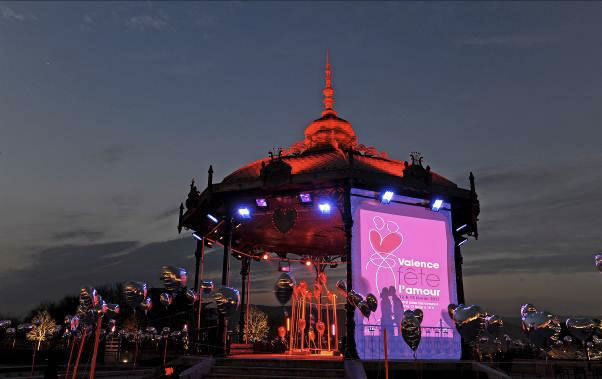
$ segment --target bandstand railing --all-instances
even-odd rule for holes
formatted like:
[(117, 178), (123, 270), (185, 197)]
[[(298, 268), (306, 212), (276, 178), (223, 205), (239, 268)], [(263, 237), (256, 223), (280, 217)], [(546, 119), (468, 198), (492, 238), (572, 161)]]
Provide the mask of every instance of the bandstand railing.
[[(356, 344), (358, 353), (361, 359), (384, 359), (384, 329), (387, 329), (388, 354), (390, 359), (413, 359), (413, 353), (401, 336), (399, 325), (390, 325), (358, 324), (356, 327)], [(417, 351), (417, 355), (418, 359), (459, 359), (461, 354), (461, 347), (460, 349), (461, 338), (458, 332), (454, 329), (444, 325), (441, 321), (439, 326), (422, 326), (421, 342)]]

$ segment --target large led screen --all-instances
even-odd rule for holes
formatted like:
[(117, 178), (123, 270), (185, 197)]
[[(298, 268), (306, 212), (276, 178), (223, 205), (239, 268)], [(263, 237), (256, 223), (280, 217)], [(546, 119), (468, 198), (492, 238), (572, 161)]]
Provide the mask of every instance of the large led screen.
[(374, 199), (374, 193), (354, 189), (352, 199), (353, 225), (353, 245), (352, 256), (353, 288), (362, 295), (374, 294), (379, 302), (378, 309), (366, 318), (356, 311), (356, 343), (361, 359), (383, 359), (383, 330), (387, 330), (389, 359), (412, 359), (413, 353), (401, 338), (400, 327), (404, 310), (420, 308), (424, 314), (421, 342), (417, 351), (417, 357), (421, 359), (459, 359), (461, 354), (460, 338), (447, 313), (449, 303), (457, 303), (455, 275), (453, 238), (451, 230), (451, 216), (448, 205), (436, 213), (427, 207), (412, 204), (421, 204), (422, 200), (396, 196), (390, 204), (384, 204)]

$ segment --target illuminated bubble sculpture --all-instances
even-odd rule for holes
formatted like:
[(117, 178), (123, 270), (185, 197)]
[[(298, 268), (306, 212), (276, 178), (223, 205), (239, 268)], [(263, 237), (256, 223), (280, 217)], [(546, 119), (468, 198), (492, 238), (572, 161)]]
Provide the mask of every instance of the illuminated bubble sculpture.
[(214, 289), (214, 282), (211, 280), (204, 280), (200, 282), (200, 287), (204, 295), (205, 294), (210, 294)]
[(555, 340), (559, 339), (561, 328), (559, 320), (549, 312), (545, 311), (538, 311), (534, 305), (530, 304), (526, 304), (521, 307), (521, 329), (528, 337), (530, 341), (538, 347), (545, 350), (549, 350)]
[(144, 282), (133, 281), (129, 281), (124, 284), (124, 288), (123, 290), (127, 305), (135, 307), (144, 302), (148, 292), (148, 285)]
[(199, 296), (197, 292), (193, 289), (189, 289), (191, 288), (187, 289), (185, 293), (188, 300), (193, 303), (199, 300)]
[(160, 302), (166, 307), (167, 307), (172, 304), (173, 300), (173, 298), (171, 294), (166, 292), (164, 292), (160, 294)]
[(99, 296), (95, 288), (91, 287), (84, 287), (80, 290), (79, 303), (82, 312), (86, 312), (91, 309), (95, 308), (99, 302)]
[(164, 265), (166, 266), (162, 266), (161, 273), (161, 280), (166, 290), (170, 292), (177, 292), (182, 288), (186, 286), (187, 280), (187, 271), (183, 268), (172, 266)]
[(602, 272), (602, 253), (594, 256), (594, 261), (596, 269), (600, 272)]
[(374, 294), (368, 294), (365, 300), (371, 312), (375, 312), (377, 310), (378, 306), (378, 301)]
[(413, 351), (414, 359), (416, 359), (416, 351), (420, 343), (421, 337), (421, 324), (423, 317), (423, 312), (419, 309), (414, 310), (406, 310), (403, 315), (403, 319), (401, 325), (402, 332), (402, 336), (404, 340)]
[(565, 323), (566, 326), (571, 335), (579, 340), (583, 344), (591, 338), (593, 334), (596, 327), (596, 323), (593, 319), (589, 318), (568, 318)]
[(214, 294), (214, 299), (218, 312), (226, 317), (231, 317), (238, 307), (240, 300), (240, 295), (238, 290), (233, 288), (227, 287), (222, 287)]
[[(485, 317), (486, 315), (478, 305), (472, 305), (466, 306), (461, 304), (453, 308), (453, 320), (458, 331), (467, 342), (473, 345), (477, 342), (477, 338), (485, 330)], [(450, 309), (448, 306), (448, 312)]]
[(280, 304), (283, 305), (287, 303), (290, 299), (293, 293), (293, 290), (295, 283), (292, 277), (287, 273), (283, 273), (276, 282), (274, 287), (275, 295)]

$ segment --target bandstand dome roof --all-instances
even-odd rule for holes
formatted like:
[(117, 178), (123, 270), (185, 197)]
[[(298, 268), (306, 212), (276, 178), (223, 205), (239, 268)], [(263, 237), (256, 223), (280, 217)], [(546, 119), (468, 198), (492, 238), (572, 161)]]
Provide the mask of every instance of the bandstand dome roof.
[[(207, 238), (211, 235), (217, 236), (224, 232), (222, 222), (217, 226), (207, 217), (211, 214), (225, 221), (237, 206), (254, 204), (257, 199), (261, 198), (270, 204), (266, 208), (254, 210), (252, 219), (240, 223), (232, 233), (232, 247), (244, 251), (268, 251), (278, 253), (318, 256), (336, 256), (342, 253), (345, 241), (342, 212), (334, 212), (328, 217), (322, 217), (309, 207), (300, 204), (297, 195), (302, 192), (312, 193), (312, 197), (324, 197), (340, 201), (341, 188), (357, 188), (377, 194), (384, 189), (393, 190), (399, 195), (426, 200), (435, 195), (442, 196), (455, 206), (454, 216), (457, 223), (471, 223), (476, 236), (476, 218), (479, 212), (472, 174), (470, 191), (461, 188), (444, 177), (433, 172), (429, 166), (423, 167), (420, 155), (413, 152), (411, 162), (392, 159), (385, 153), (358, 143), (357, 137), (351, 123), (338, 116), (334, 108), (334, 91), (332, 87), (330, 63), (327, 55), (322, 116), (309, 123), (304, 132), (304, 139), (281, 151), (273, 152), (269, 156), (246, 165), (229, 174), (219, 183), (212, 183), (212, 167), (209, 171), (208, 186), (201, 194), (192, 182), (186, 203), (186, 213), (180, 205), (179, 232), (182, 227), (199, 232)], [(334, 203), (341, 210), (344, 204)]]
[[(334, 109), (334, 91), (331, 86), (331, 73), (329, 59), (327, 55), (326, 72), (326, 84), (323, 92), (324, 96), (322, 116), (309, 124), (306, 128), (304, 134), (304, 140), (295, 144), (288, 149), (282, 151), (278, 159), (291, 166), (291, 175), (310, 174), (318, 174), (330, 171), (344, 170), (350, 168), (350, 163), (347, 155), (349, 151), (353, 151), (354, 155), (353, 169), (376, 174), (383, 174), (400, 177), (404, 177), (404, 171), (410, 165), (404, 161), (390, 159), (385, 152), (379, 152), (374, 148), (358, 144), (356, 134), (349, 122), (339, 117)], [(264, 158), (244, 166), (225, 177), (221, 183), (228, 184), (257, 180), (260, 176), (262, 168), (271, 162), (272, 158)], [(454, 183), (431, 171), (433, 184), (456, 187)]]

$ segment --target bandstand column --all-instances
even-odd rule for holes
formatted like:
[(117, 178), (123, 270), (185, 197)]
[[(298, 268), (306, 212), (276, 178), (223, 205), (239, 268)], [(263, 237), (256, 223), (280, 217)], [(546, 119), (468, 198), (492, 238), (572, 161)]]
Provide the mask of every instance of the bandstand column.
[(194, 287), (195, 291), (198, 291), (199, 287), (198, 288), (199, 282), (199, 274), (201, 257), (203, 245), (203, 241), (198, 239), (196, 239), (195, 261), (195, 268)]
[[(351, 185), (349, 180), (345, 181), (344, 194), (344, 207), (343, 218), (345, 234), (346, 277), (347, 292), (353, 290), (352, 279), (352, 230), (353, 222), (351, 208)], [(347, 300), (346, 306), (346, 341), (344, 355), (346, 359), (359, 359), (356, 346), (355, 335), (355, 321), (354, 317), (355, 309)]]
[(241, 262), (241, 268), (240, 275), (241, 273), (242, 293), (241, 302), (240, 306), (239, 329), (239, 343), (243, 343), (245, 330), (246, 305), (248, 301), (247, 294), (247, 284), (248, 276), (250, 268), (250, 257), (244, 256)]
[[(203, 240), (196, 239), (195, 262), (194, 290), (199, 294), (199, 275), (201, 258), (203, 253), (204, 244)], [(197, 344), (199, 343), (198, 338), (200, 334), (198, 320), (195, 320), (195, 315), (200, 315), (200, 310), (197, 308), (201, 307), (201, 303), (198, 302), (196, 307), (193, 306), (193, 312), (190, 325), (194, 325), (195, 332), (193, 336), (196, 337), (194, 342)]]
[[(229, 283), (230, 255), (230, 251), (232, 227), (232, 220), (229, 215), (225, 218), (224, 227), (223, 259), (222, 276), (222, 287), (227, 287)], [(228, 319), (223, 315), (219, 313), (218, 322), (218, 343), (219, 345), (218, 354), (222, 356), (227, 356), (227, 339)]]
[(465, 304), (465, 300), (463, 284), (463, 276), (462, 269), (463, 259), (462, 254), (460, 248), (456, 242), (454, 252), (455, 263), (456, 281), (458, 304)]

